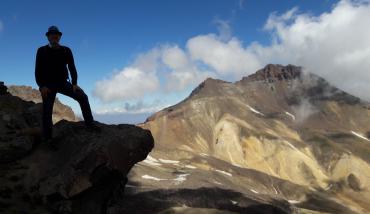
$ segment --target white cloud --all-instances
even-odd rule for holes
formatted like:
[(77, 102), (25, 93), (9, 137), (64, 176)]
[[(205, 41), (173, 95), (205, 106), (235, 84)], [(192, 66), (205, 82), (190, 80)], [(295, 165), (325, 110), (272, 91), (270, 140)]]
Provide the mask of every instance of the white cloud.
[[(161, 45), (145, 53), (140, 54), (132, 65), (124, 68), (120, 71), (109, 78), (104, 80), (98, 81), (93, 94), (105, 102), (119, 101), (129, 99), (136, 99), (155, 92), (174, 91), (182, 90), (191, 85), (196, 85), (209, 76), (214, 76), (212, 72), (198, 68), (192, 61), (187, 53), (176, 45)], [(164, 79), (164, 83), (160, 83), (160, 76)]]
[(98, 82), (95, 94), (103, 100), (108, 101), (120, 100), (130, 98), (139, 98), (152, 91), (171, 91), (182, 90), (199, 83), (208, 76), (217, 78), (237, 80), (254, 72), (269, 63), (292, 64), (303, 66), (309, 71), (317, 74), (325, 78), (330, 82), (340, 88), (364, 99), (370, 100), (370, 38), (370, 11), (369, 0), (343, 0), (333, 6), (330, 11), (317, 15), (300, 12), (298, 8), (293, 8), (282, 14), (272, 13), (268, 18), (263, 29), (271, 36), (271, 43), (267, 46), (255, 41), (246, 45), (240, 40), (231, 34), (231, 30), (227, 22), (218, 21), (219, 34), (213, 34), (199, 35), (191, 38), (187, 41), (186, 46), (182, 48), (175, 44), (160, 45), (145, 53), (138, 56), (135, 62), (110, 78)]
[(158, 90), (159, 86), (159, 81), (156, 75), (152, 72), (146, 72), (138, 68), (134, 67), (127, 67), (107, 79), (105, 79), (97, 82), (95, 89), (93, 93), (101, 99), (106, 102), (118, 100), (132, 99), (139, 98), (145, 95), (146, 92), (150, 91), (154, 91)]
[(137, 102), (133, 103), (125, 102), (124, 105), (116, 107), (111, 108), (113, 107), (104, 108), (100, 109), (95, 112), (97, 114), (115, 114), (119, 113), (120, 114), (125, 113), (130, 114), (134, 114), (151, 113), (156, 112), (164, 108), (169, 106), (170, 105), (164, 103), (160, 100), (156, 100), (149, 104), (144, 102), (143, 100), (138, 100)]
[(206, 78), (215, 75), (211, 72), (207, 71), (201, 71), (194, 63), (189, 57), (189, 54), (184, 51), (177, 46), (174, 46), (163, 49), (162, 58), (163, 63), (168, 67), (169, 71), (167, 74), (166, 90), (170, 91), (173, 90), (181, 90), (192, 84), (198, 84)]
[(189, 53), (193, 60), (198, 60), (205, 64), (209, 66), (221, 77), (232, 75), (235, 79), (253, 72), (262, 67), (256, 55), (247, 48), (244, 48), (242, 44), (238, 39), (234, 37), (229, 40), (224, 42), (221, 38), (213, 34), (207, 35), (202, 35), (192, 38), (188, 41), (187, 46)]

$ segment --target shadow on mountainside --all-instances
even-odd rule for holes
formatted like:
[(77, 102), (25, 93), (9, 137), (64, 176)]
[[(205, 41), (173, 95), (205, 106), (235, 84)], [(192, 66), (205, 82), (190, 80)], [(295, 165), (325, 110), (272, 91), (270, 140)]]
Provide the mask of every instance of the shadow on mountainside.
[(275, 201), (270, 204), (263, 204), (260, 202), (246, 197), (241, 193), (230, 190), (218, 188), (212, 188), (204, 187), (196, 189), (165, 189), (153, 190), (137, 193), (131, 188), (126, 187), (125, 194), (122, 199), (110, 207), (108, 211), (109, 214), (124, 213), (141, 213), (145, 214), (154, 213), (165, 213), (173, 208), (178, 207), (204, 208), (233, 213), (282, 214), (291, 213), (290, 204), (279, 201)]

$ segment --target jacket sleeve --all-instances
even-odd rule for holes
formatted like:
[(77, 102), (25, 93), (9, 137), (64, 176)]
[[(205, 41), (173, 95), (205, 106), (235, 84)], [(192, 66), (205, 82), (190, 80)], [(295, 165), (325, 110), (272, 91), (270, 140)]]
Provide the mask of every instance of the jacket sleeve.
[(73, 85), (77, 85), (77, 76), (78, 78), (77, 72), (74, 61), (73, 55), (71, 49), (67, 47), (67, 63), (69, 71), (71, 76), (71, 80)]
[(35, 77), (37, 85), (41, 88), (46, 85), (43, 77), (43, 73), (41, 63), (41, 48), (38, 48), (36, 56), (35, 65)]

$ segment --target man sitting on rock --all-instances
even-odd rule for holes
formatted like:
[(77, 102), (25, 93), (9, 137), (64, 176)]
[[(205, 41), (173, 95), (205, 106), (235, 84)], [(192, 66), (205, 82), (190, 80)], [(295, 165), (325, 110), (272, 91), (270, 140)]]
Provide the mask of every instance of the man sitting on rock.
[[(49, 44), (39, 47), (36, 54), (35, 73), (36, 81), (42, 96), (43, 105), (42, 116), (42, 127), (43, 137), (45, 141), (50, 141), (52, 138), (52, 115), (55, 98), (57, 93), (60, 93), (70, 97), (77, 101), (80, 105), (82, 113), (86, 126), (92, 130), (98, 130), (98, 127), (93, 119), (88, 97), (84, 92), (77, 84), (77, 73), (72, 52), (70, 48), (59, 44), (60, 39), (62, 34), (56, 26), (50, 26), (46, 34)], [(69, 78), (68, 69), (71, 76), (71, 82), (68, 82)]]

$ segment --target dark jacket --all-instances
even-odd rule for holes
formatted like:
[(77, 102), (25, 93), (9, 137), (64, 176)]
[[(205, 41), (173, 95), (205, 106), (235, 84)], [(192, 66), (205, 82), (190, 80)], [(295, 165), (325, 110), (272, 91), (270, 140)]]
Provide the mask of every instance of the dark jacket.
[(67, 66), (71, 75), (72, 84), (77, 84), (77, 73), (74, 62), (73, 55), (71, 49), (66, 46), (61, 46), (56, 49), (49, 47), (49, 45), (45, 45), (38, 48), (36, 56), (35, 71), (35, 76), (37, 84), (40, 88), (46, 86), (63, 83), (67, 81), (68, 77), (68, 73)]

